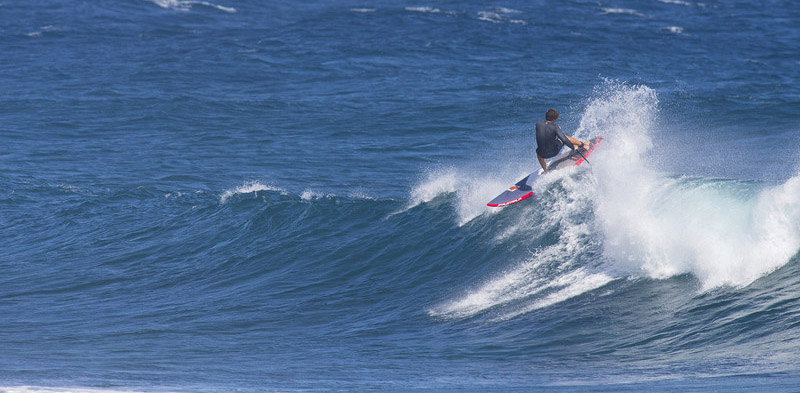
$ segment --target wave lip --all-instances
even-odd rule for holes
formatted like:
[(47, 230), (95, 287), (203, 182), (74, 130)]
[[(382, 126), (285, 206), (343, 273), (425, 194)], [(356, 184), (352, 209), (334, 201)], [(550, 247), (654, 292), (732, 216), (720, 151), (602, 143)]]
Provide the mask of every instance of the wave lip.
[[(477, 217), (485, 213), (497, 213), (497, 209), (487, 207), (485, 203), (507, 188), (508, 184), (499, 180), (496, 173), (471, 173), (462, 169), (448, 168), (442, 168), (428, 173), (427, 178), (421, 181), (412, 189), (409, 204), (401, 211), (406, 211), (424, 203), (428, 203), (443, 195), (451, 194), (455, 196), (455, 206), (458, 217), (458, 225), (462, 226)], [(517, 175), (513, 178), (520, 178), (525, 175)]]
[(621, 269), (631, 275), (662, 279), (689, 273), (699, 280), (701, 292), (724, 286), (743, 287), (787, 263), (800, 247), (800, 174), (778, 187), (760, 188), (749, 182), (669, 176), (653, 169), (647, 154), (653, 146), (650, 134), (655, 132), (658, 99), (653, 89), (608, 82), (595, 95), (582, 116), (579, 131), (588, 132), (600, 131), (608, 135), (607, 146), (614, 148), (598, 151), (592, 163), (592, 174), (596, 180), (592, 198), (596, 232), (602, 240), (604, 254), (612, 268)]
[(256, 181), (248, 182), (234, 188), (224, 191), (220, 198), (219, 202), (222, 204), (226, 203), (229, 199), (237, 195), (248, 194), (252, 193), (254, 194), (261, 191), (270, 191), (279, 192), (282, 194), (286, 194), (286, 191), (280, 188), (273, 186), (269, 185), (265, 185)]

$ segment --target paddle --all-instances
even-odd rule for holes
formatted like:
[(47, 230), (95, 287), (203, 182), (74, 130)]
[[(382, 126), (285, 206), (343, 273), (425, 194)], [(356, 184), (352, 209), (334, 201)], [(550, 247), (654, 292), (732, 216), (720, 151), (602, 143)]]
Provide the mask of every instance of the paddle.
[(584, 159), (585, 162), (591, 165), (591, 164), (588, 160), (581, 152), (576, 150), (580, 156)]
[(583, 153), (580, 152), (580, 148), (576, 149), (575, 148), (575, 152), (577, 152), (584, 160), (587, 163), (591, 165), (587, 158), (585, 157)]

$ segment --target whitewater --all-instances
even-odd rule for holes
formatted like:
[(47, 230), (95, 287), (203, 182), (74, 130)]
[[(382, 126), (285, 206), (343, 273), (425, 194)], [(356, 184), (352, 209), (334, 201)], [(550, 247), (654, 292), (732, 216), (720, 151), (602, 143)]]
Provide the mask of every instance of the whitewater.
[[(642, 278), (663, 279), (688, 274), (698, 280), (698, 292), (705, 292), (721, 286), (743, 287), (789, 262), (800, 249), (800, 176), (795, 176), (777, 186), (723, 179), (700, 178), (657, 171), (649, 158), (654, 147), (651, 137), (658, 112), (658, 100), (655, 91), (645, 86), (635, 86), (607, 81), (596, 89), (582, 115), (575, 136), (582, 139), (603, 135), (606, 139), (603, 149), (598, 150), (588, 170), (575, 168), (540, 179), (534, 188), (537, 198), (534, 209), (546, 211), (537, 215), (521, 206), (508, 207), (519, 210), (519, 222), (492, 239), (499, 244), (513, 232), (524, 231), (527, 235), (557, 231), (558, 242), (535, 249), (524, 260), (482, 283), (462, 297), (431, 310), (430, 315), (464, 318), (491, 309), (499, 309), (497, 319), (509, 318), (600, 288), (613, 280)], [(485, 178), (467, 173), (450, 172), (425, 181), (413, 190), (411, 201), (430, 201), (432, 196), (450, 193), (457, 195), (458, 224), (462, 225), (481, 214), (494, 214), (498, 209), (481, 206), (500, 186), (485, 190)], [(506, 184), (521, 176), (505, 174)], [(453, 179), (471, 179), (458, 185)]]

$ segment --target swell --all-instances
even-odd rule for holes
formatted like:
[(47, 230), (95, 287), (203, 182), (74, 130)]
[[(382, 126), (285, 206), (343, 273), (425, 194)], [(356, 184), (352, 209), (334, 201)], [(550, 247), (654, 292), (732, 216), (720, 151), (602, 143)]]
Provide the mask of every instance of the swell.
[(278, 187), (249, 183), (221, 192), (202, 190), (167, 190), (160, 186), (142, 186), (112, 190), (94, 187), (83, 188), (49, 183), (29, 184), (22, 182), (4, 202), (8, 215), (1, 233), (11, 242), (5, 253), (7, 263), (12, 263), (20, 274), (4, 277), (4, 293), (11, 297), (76, 295), (91, 303), (103, 297), (111, 302), (141, 295), (151, 301), (156, 293), (169, 294), (183, 289), (186, 295), (175, 298), (164, 297), (163, 302), (187, 298), (208, 290), (220, 299), (247, 292), (256, 300), (274, 294), (269, 303), (281, 308), (280, 296), (297, 296), (318, 299), (344, 298), (356, 291), (387, 293), (383, 285), (407, 292), (436, 282), (434, 272), (446, 269), (459, 270), (445, 258), (463, 242), (462, 233), (453, 229), (451, 211), (444, 203), (432, 212), (420, 207), (393, 216), (403, 205), (393, 200), (379, 200), (355, 193), (347, 197), (308, 191), (292, 193)]
[[(459, 192), (444, 192), (409, 207), (409, 202), (293, 191), (253, 182), (222, 191), (172, 191), (150, 186), (116, 190), (84, 189), (46, 185), (16, 190), (22, 198), (9, 202), (48, 219), (48, 227), (35, 227), (24, 219), (6, 230), (35, 236), (36, 248), (15, 243), (16, 255), (4, 264), (10, 274), (0, 279), (5, 307), (26, 321), (24, 325), (0, 324), (11, 336), (9, 350), (24, 349), (29, 340), (48, 340), (68, 347), (78, 337), (83, 355), (104, 359), (121, 350), (156, 360), (165, 349), (189, 364), (205, 364), (210, 352), (215, 359), (236, 362), (269, 348), (273, 358), (286, 361), (324, 351), (324, 356), (352, 356), (352, 345), (379, 345), (382, 357), (416, 358), (447, 339), (452, 356), (522, 358), (539, 355), (571, 362), (629, 361), (644, 369), (675, 360), (714, 362), (736, 355), (740, 362), (727, 369), (733, 373), (752, 370), (752, 363), (764, 362), (758, 369), (769, 373), (792, 367), (786, 359), (800, 347), (796, 275), (799, 267), (797, 256), (747, 286), (723, 286), (701, 291), (700, 277), (685, 272), (658, 279), (617, 269), (605, 250), (591, 193), (580, 192), (594, 175), (588, 171), (570, 171), (537, 185), (541, 199), (493, 214), (480, 214), (460, 225)], [(709, 186), (743, 192), (736, 181), (678, 179), (679, 189)], [(51, 364), (75, 371), (73, 357), (54, 357)], [(750, 353), (754, 345), (770, 350), (769, 360)], [(45, 214), (62, 198), (70, 198), (61, 210)], [(168, 371), (173, 367), (169, 361), (156, 361)], [(249, 349), (230, 340), (249, 343)]]

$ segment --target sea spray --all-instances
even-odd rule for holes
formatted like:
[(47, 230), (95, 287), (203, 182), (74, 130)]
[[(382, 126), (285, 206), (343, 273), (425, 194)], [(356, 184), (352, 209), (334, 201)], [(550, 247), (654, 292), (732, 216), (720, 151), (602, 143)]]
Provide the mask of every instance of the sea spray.
[[(595, 151), (590, 170), (571, 168), (540, 178), (534, 185), (536, 210), (514, 205), (520, 213), (519, 221), (499, 232), (494, 240), (500, 244), (519, 232), (532, 239), (547, 233), (555, 234), (556, 240), (549, 244), (541, 244), (528, 255), (522, 255), (507, 266), (461, 293), (429, 309), (430, 316), (444, 318), (467, 318), (488, 313), (490, 320), (504, 320), (564, 301), (602, 287), (616, 279), (643, 277), (661, 280), (690, 272), (699, 282), (701, 292), (724, 285), (744, 286), (788, 262), (800, 247), (800, 175), (777, 187), (765, 188), (750, 181), (694, 178), (659, 172), (647, 159), (653, 147), (651, 133), (657, 132), (658, 99), (655, 91), (645, 86), (606, 81), (594, 91), (583, 113), (576, 135), (583, 139), (599, 135), (605, 136), (604, 147)], [(476, 193), (456, 170), (430, 178), (415, 189), (417, 201), (443, 192)], [(459, 196), (461, 218), (472, 218), (463, 214), (470, 200)]]
[[(604, 254), (611, 268), (636, 276), (641, 274), (658, 280), (689, 272), (698, 279), (703, 291), (724, 285), (745, 286), (789, 261), (800, 246), (800, 194), (797, 176), (780, 186), (772, 188), (755, 187), (747, 181), (690, 178), (677, 174), (659, 173), (646, 158), (653, 145), (649, 134), (654, 133), (658, 101), (654, 91), (646, 87), (607, 82), (591, 101), (583, 114), (579, 131), (604, 133), (608, 149), (599, 150), (595, 157), (592, 173), (596, 180), (593, 199), (597, 231), (603, 240)], [(675, 157), (688, 162), (698, 157)]]
[(487, 207), (486, 203), (501, 190), (508, 186), (502, 179), (489, 173), (475, 173), (466, 169), (448, 168), (442, 168), (429, 171), (421, 181), (412, 189), (409, 203), (406, 210), (422, 203), (426, 203), (441, 195), (448, 194), (456, 194), (455, 204), (458, 220), (458, 225), (461, 226), (484, 213), (496, 213), (497, 209)]

